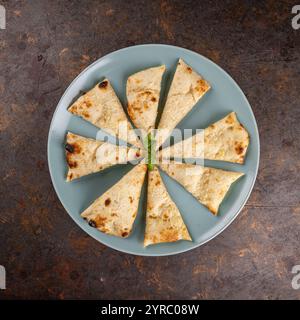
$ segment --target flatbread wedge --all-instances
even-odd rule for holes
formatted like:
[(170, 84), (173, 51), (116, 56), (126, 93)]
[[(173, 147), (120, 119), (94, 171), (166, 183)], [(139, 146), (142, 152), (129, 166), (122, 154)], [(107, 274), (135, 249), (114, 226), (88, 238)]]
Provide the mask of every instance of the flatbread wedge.
[(160, 166), (166, 173), (180, 184), (198, 200), (202, 204), (208, 208), (214, 215), (217, 215), (219, 207), (230, 187), (235, 181), (243, 175), (244, 173), (227, 171), (198, 165), (174, 162), (169, 164), (163, 164)]
[(165, 242), (175, 242), (179, 240), (192, 240), (182, 218), (179, 210), (171, 198), (163, 182), (158, 169), (154, 167), (153, 171), (149, 171), (148, 180), (147, 212), (146, 215), (146, 225), (144, 242), (144, 246)]
[(189, 112), (200, 99), (210, 88), (210, 84), (205, 80), (180, 58), (170, 87), (170, 88), (161, 118), (158, 127), (157, 138), (156, 136), (157, 144), (157, 148), (162, 145), (177, 125)]
[(81, 215), (84, 218), (88, 221), (89, 225), (96, 228), (100, 231), (107, 234), (125, 238), (129, 236), (130, 233), (137, 214), (140, 196), (142, 187), (147, 169), (146, 164), (140, 164), (136, 166), (128, 173), (89, 206)]
[(163, 64), (162, 66), (154, 67), (143, 70), (132, 75), (128, 78), (127, 83), (126, 91), (127, 95), (128, 107), (128, 113), (132, 121), (137, 128), (144, 130), (147, 135), (154, 128), (157, 115), (157, 111), (159, 102), (161, 87), (161, 82), (163, 74), (165, 70), (165, 66)]
[(222, 119), (216, 122), (200, 132), (190, 137), (171, 146), (161, 150), (159, 154), (160, 157), (165, 159), (174, 158), (202, 158), (212, 160), (217, 160), (243, 164), (249, 143), (249, 135), (247, 131), (237, 119), (235, 112), (232, 112)]
[(108, 143), (109, 142), (100, 141), (84, 137), (68, 132), (66, 138), (65, 151), (66, 149), (66, 159), (68, 166), (67, 181), (71, 181), (86, 175), (97, 172), (118, 164), (123, 164), (132, 161), (138, 160), (142, 158), (143, 154), (141, 150), (134, 148), (130, 148), (126, 146), (119, 146)]
[(131, 125), (115, 92), (108, 79), (104, 79), (103, 81), (77, 99), (68, 109), (68, 111), (75, 115), (79, 116), (106, 132), (137, 147), (141, 147), (141, 142), (133, 130)]

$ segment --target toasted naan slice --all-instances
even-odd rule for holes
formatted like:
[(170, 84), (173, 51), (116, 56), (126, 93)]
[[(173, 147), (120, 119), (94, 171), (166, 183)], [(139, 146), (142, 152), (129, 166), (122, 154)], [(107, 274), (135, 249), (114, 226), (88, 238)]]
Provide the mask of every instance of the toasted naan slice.
[(166, 159), (171, 158), (202, 158), (212, 160), (219, 160), (243, 164), (249, 143), (249, 135), (247, 131), (237, 119), (235, 112), (231, 112), (227, 116), (211, 125), (205, 129), (189, 138), (175, 144), (160, 151), (159, 156)]
[(162, 145), (177, 125), (188, 113), (200, 99), (210, 88), (210, 84), (205, 80), (180, 58), (168, 93), (166, 102), (158, 127), (157, 138), (156, 136), (157, 144), (157, 148)]
[(154, 129), (160, 95), (162, 77), (165, 70), (165, 66), (163, 64), (162, 66), (154, 67), (143, 70), (130, 76), (127, 81), (127, 85), (126, 89), (128, 105), (128, 113), (132, 121), (137, 128), (144, 130), (147, 135), (152, 129)]
[(131, 125), (115, 92), (108, 79), (105, 79), (80, 97), (68, 108), (68, 111), (75, 115), (79, 116), (111, 135), (116, 137), (138, 147), (141, 147), (141, 142), (135, 133)]
[(138, 211), (139, 201), (142, 187), (147, 169), (146, 164), (140, 164), (135, 167), (95, 201), (80, 215), (88, 221), (89, 225), (96, 228), (102, 232), (112, 235), (125, 238), (130, 234), (134, 222)]
[(239, 172), (234, 172), (191, 164), (173, 162), (169, 164), (162, 164), (160, 167), (171, 177), (184, 187), (189, 192), (201, 203), (209, 209), (213, 214), (217, 214), (220, 205), (231, 185), (234, 182), (244, 174)]
[(101, 171), (117, 164), (121, 164), (140, 159), (143, 154), (141, 150), (134, 148), (129, 148), (126, 146), (120, 146), (114, 145), (108, 142), (100, 141), (80, 136), (70, 132), (68, 132), (65, 146), (66, 152), (66, 158), (68, 166), (67, 181), (70, 181), (95, 172)]
[(171, 198), (163, 182), (157, 167), (154, 167), (153, 171), (149, 171), (148, 180), (147, 212), (146, 215), (146, 225), (144, 242), (144, 246), (165, 242), (174, 242), (180, 240), (192, 240), (182, 218), (179, 210)]

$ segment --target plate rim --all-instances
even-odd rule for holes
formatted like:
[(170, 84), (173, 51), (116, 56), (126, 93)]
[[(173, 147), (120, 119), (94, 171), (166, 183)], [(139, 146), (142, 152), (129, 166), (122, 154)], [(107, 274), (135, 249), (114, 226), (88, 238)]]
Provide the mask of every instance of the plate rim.
[[(69, 84), (65, 89), (63, 94), (60, 98), (56, 105), (55, 110), (52, 115), (47, 138), (47, 162), (52, 185), (59, 200), (64, 209), (72, 219), (80, 228), (83, 231), (98, 242), (110, 248), (120, 252), (137, 256), (159, 257), (176, 255), (182, 253), (198, 248), (212, 240), (220, 234), (232, 224), (245, 206), (253, 190), (256, 181), (260, 163), (260, 137), (256, 119), (251, 106), (246, 96), (238, 84), (230, 74), (213, 61), (199, 53), (186, 48), (172, 45), (156, 43), (146, 43), (122, 48), (108, 53), (96, 60), (81, 71)], [(79, 223), (69, 212), (65, 206), (58, 191), (58, 188), (54, 179), (54, 174), (52, 171), (49, 153), (50, 149), (50, 137), (52, 130), (54, 119), (58, 111), (58, 107), (61, 103), (70, 87), (75, 83), (77, 79), (95, 65), (109, 56), (109, 55), (136, 48), (143, 47), (156, 47), (154, 46), (169, 48), (178, 49), (187, 51), (190, 55), (198, 56), (212, 64), (225, 74), (229, 81), (231, 81), (239, 91), (244, 100), (249, 106), (250, 113), (253, 119), (254, 127), (257, 139), (257, 163), (253, 180), (243, 203), (230, 220), (218, 231), (206, 240), (196, 244), (190, 248), (175, 250), (169, 253), (148, 253), (150, 252), (139, 253), (129, 250), (121, 249), (104, 241), (100, 240), (95, 236), (83, 228)]]

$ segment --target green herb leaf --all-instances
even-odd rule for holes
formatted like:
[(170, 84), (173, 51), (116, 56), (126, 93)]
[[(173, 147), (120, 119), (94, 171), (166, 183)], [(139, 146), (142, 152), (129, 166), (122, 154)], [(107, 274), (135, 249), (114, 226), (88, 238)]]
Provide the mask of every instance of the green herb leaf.
[(154, 169), (155, 157), (155, 140), (150, 133), (149, 133), (147, 137), (148, 151), (148, 167), (149, 171), (152, 171)]

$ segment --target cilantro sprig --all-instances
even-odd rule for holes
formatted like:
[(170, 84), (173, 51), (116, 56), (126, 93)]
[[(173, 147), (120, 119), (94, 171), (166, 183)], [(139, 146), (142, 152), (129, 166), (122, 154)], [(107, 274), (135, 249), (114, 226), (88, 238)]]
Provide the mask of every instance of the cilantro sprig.
[(147, 163), (149, 171), (151, 171), (154, 169), (155, 159), (155, 140), (153, 136), (149, 133), (146, 138), (146, 143), (143, 144), (147, 147), (148, 156)]

